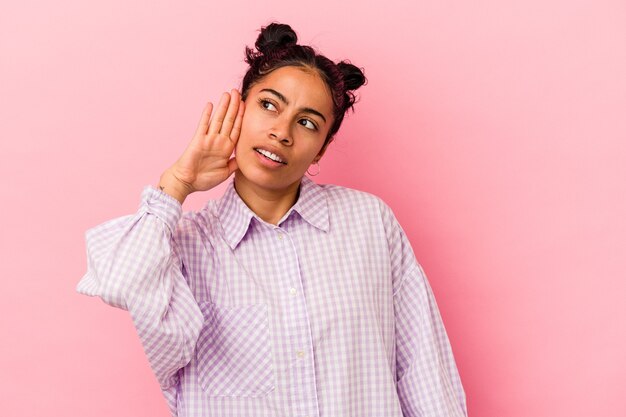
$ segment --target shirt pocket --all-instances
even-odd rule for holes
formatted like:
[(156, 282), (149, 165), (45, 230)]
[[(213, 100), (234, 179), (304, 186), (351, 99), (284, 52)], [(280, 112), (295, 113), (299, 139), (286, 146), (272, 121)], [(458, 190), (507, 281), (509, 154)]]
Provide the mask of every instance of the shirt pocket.
[(268, 309), (266, 304), (259, 304), (231, 307), (223, 307), (206, 301), (200, 305), (205, 321), (197, 344), (196, 355), (199, 384), (209, 396), (232, 397), (260, 397), (269, 394), (274, 388), (274, 374), (272, 352), (269, 331)]

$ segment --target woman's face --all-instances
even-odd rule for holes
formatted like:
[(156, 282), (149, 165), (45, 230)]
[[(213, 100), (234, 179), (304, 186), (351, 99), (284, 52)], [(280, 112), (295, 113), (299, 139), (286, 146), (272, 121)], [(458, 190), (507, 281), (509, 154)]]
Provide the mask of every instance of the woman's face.
[(236, 158), (239, 170), (245, 181), (262, 188), (275, 191), (290, 190), (297, 186), (311, 163), (318, 161), (325, 150), (324, 143), (332, 122), (332, 101), (329, 89), (323, 80), (312, 70), (299, 67), (287, 66), (273, 71), (251, 87), (245, 102), (245, 109), (240, 136), (236, 146)]

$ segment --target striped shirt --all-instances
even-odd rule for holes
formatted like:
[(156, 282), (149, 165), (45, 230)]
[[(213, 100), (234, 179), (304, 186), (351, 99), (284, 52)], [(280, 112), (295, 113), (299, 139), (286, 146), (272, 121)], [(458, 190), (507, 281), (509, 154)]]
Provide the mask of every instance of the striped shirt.
[(209, 201), (201, 211), (183, 213), (180, 202), (151, 186), (145, 187), (137, 213), (108, 221), (87, 231), (88, 270), (78, 284), (78, 293), (100, 297), (107, 304), (129, 311), (150, 364), (158, 380), (173, 416), (183, 417), (370, 416), (401, 417), (467, 416), (465, 396), (450, 346), (433, 294), (408, 240), (389, 207), (372, 194), (333, 185), (319, 185), (304, 176), (297, 201), (276, 225), (267, 223), (250, 210), (237, 194), (232, 179), (221, 199)]

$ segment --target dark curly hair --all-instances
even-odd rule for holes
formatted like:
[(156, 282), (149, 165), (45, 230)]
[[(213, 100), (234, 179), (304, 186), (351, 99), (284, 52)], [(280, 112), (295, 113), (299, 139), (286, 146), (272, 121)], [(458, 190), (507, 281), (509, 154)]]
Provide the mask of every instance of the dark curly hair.
[(289, 25), (277, 23), (272, 23), (262, 28), (255, 44), (256, 51), (248, 47), (245, 48), (246, 62), (250, 65), (242, 81), (241, 96), (245, 100), (251, 87), (271, 72), (281, 67), (290, 66), (306, 67), (315, 70), (329, 87), (333, 101), (333, 123), (326, 138), (324, 145), (328, 144), (339, 129), (345, 114), (349, 109), (353, 109), (356, 98), (354, 91), (366, 83), (366, 79), (362, 70), (346, 60), (336, 63), (319, 53), (311, 46), (297, 44), (297, 35)]

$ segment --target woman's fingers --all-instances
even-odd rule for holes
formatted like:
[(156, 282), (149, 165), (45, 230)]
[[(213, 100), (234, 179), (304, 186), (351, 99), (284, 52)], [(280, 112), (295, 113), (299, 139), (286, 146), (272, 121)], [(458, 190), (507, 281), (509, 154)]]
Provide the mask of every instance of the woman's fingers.
[(227, 111), (222, 124), (220, 131), (221, 134), (227, 137), (230, 137), (232, 129), (239, 111), (239, 105), (241, 101), (239, 92), (233, 88), (230, 93), (230, 99)]
[(226, 114), (228, 109), (231, 97), (229, 93), (223, 93), (221, 97), (217, 107), (214, 115), (210, 122), (208, 130), (208, 134), (219, 134)]
[(196, 135), (206, 135), (206, 134), (208, 130), (210, 118), (213, 106), (212, 103), (208, 102), (203, 110), (200, 121), (197, 128)]
[(245, 106), (244, 101), (240, 99), (239, 104), (238, 111), (236, 116), (235, 121), (230, 134), (230, 139), (235, 145), (240, 135)]

